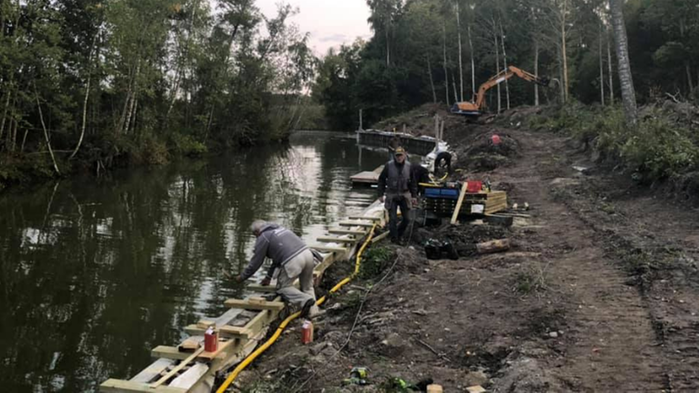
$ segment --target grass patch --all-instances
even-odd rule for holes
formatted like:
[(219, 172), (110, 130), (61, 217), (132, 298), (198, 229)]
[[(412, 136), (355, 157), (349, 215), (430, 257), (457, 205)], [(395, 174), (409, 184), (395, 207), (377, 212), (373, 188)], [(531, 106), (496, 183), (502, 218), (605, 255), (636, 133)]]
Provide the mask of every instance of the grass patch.
[(542, 292), (547, 289), (547, 282), (548, 276), (547, 269), (548, 265), (543, 265), (540, 263), (535, 263), (521, 269), (522, 270), (515, 275), (513, 286), (513, 291), (525, 295)]

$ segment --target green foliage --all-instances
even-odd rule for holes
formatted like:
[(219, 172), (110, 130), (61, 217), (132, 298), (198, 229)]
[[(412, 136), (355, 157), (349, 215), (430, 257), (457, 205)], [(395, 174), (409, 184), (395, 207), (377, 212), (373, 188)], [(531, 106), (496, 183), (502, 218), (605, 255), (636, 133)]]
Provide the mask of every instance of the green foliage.
[(623, 113), (620, 108), (612, 107), (591, 110), (578, 104), (564, 106), (553, 116), (539, 116), (530, 120), (531, 127), (569, 133), (597, 150), (603, 158), (623, 165), (628, 171), (636, 173), (637, 179), (649, 182), (677, 177), (683, 174), (697, 169), (699, 162), (699, 147), (692, 131), (681, 124), (671, 121), (668, 113), (658, 110), (647, 113), (634, 128), (625, 126)]
[(171, 137), (171, 142), (174, 146), (173, 150), (180, 155), (184, 156), (193, 157), (198, 157), (203, 155), (207, 153), (207, 147), (202, 143), (196, 140), (191, 136), (187, 135), (183, 135), (178, 133), (174, 133)]
[(97, 0), (70, 0), (0, 2), (0, 155), (44, 152), (45, 144), (39, 109), (42, 113), (54, 150), (72, 151), (81, 139), (83, 143), (77, 157), (91, 167), (96, 161), (108, 166), (117, 157), (153, 164), (165, 162), (170, 154), (201, 155), (210, 147), (239, 146), (284, 139), (301, 120), (300, 102), (309, 88), (316, 61), (308, 45), (308, 38), (289, 22), (295, 11), (289, 6), (280, 6), (275, 17), (264, 17), (253, 0), (220, 0), (212, 2), (193, 0), (123, 0), (108, 2)]
[(392, 262), (390, 258), (394, 255), (391, 250), (387, 248), (379, 247), (373, 248), (373, 247), (366, 250), (363, 254), (359, 277), (365, 279), (371, 279), (377, 277)]

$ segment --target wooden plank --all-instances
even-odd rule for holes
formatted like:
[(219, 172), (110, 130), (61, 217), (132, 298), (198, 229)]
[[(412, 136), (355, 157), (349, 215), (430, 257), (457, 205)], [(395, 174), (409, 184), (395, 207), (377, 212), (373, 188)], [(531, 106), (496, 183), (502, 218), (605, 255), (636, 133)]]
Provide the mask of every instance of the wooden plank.
[(166, 358), (160, 358), (154, 362), (144, 369), (138, 374), (129, 380), (131, 382), (136, 382), (145, 384), (149, 383), (168, 367), (174, 364), (174, 360)]
[(464, 182), (462, 186), (456, 206), (450, 222), (451, 222), (452, 225), (455, 224), (458, 218), (462, 203), (463, 203), (464, 197), (466, 193), (467, 186), (467, 182)]
[(204, 329), (205, 329), (216, 324), (215, 321), (205, 320), (199, 320), (196, 325)]
[(151, 357), (156, 358), (163, 358), (177, 360), (183, 360), (188, 358), (192, 354), (187, 352), (179, 352), (177, 347), (167, 346), (163, 346), (161, 345), (151, 350)]
[(193, 353), (187, 358), (181, 361), (177, 366), (173, 368), (167, 373), (158, 380), (154, 382), (149, 385), (150, 387), (155, 388), (163, 384), (167, 381), (174, 376), (202, 353), (205, 351), (203, 347)]
[[(246, 340), (253, 336), (254, 333), (243, 327), (235, 326), (225, 325), (218, 328), (219, 335), (222, 337), (235, 339)], [(206, 329), (203, 329), (196, 325), (192, 324), (185, 327), (185, 333), (193, 335), (199, 335), (204, 334)]]
[(245, 311), (241, 309), (230, 309), (227, 311), (219, 317), (215, 319), (215, 322), (216, 326), (222, 326), (226, 325), (230, 322), (232, 321), (240, 315), (240, 314)]
[(351, 176), (350, 175), (350, 180), (355, 183), (373, 184), (378, 183), (379, 176), (380, 175), (372, 171), (364, 171)]
[(239, 339), (250, 339), (255, 333), (244, 327), (227, 325), (222, 327), (218, 330), (222, 335), (231, 337)]
[(317, 240), (318, 241), (329, 243), (357, 243), (358, 239), (347, 238), (333, 237), (318, 237)]
[[(276, 319), (279, 313), (279, 310), (268, 310), (264, 312), (261, 312), (244, 326), (247, 330), (248, 329), (253, 332), (257, 332), (261, 330), (268, 325), (272, 321)], [(277, 298), (280, 300), (282, 298)]]
[(354, 220), (366, 220), (377, 221), (381, 221), (382, 218), (380, 217), (362, 216), (350, 216), (349, 219)]
[(360, 236), (366, 235), (369, 231), (350, 230), (339, 228), (332, 228), (328, 230), (328, 233), (335, 234), (355, 235)]
[[(272, 285), (265, 286), (258, 284), (250, 284), (245, 287), (250, 291), (254, 292), (269, 293), (275, 293), (276, 291), (276, 286)], [(294, 286), (298, 287), (298, 283)]]
[(236, 308), (250, 310), (274, 310), (278, 311), (282, 310), (285, 306), (284, 302), (276, 301), (252, 302), (248, 299), (229, 299), (224, 302), (226, 307), (232, 308)]
[(377, 242), (382, 240), (387, 237), (391, 233), (388, 231), (385, 232), (372, 238), (372, 244), (377, 243)]
[(145, 392), (156, 393), (186, 393), (187, 389), (178, 388), (166, 386), (160, 386), (156, 388), (152, 388), (150, 385), (136, 382), (113, 379), (109, 379), (100, 385), (100, 392), (107, 393), (141, 393)]
[(374, 226), (374, 224), (373, 223), (354, 221), (342, 221), (344, 222), (340, 222), (337, 224), (341, 226), (352, 227), (356, 226), (359, 227), (363, 227), (370, 228)]
[(210, 360), (215, 358), (222, 353), (228, 350), (229, 346), (237, 345), (238, 341), (231, 339), (230, 340), (224, 341), (219, 340), (217, 350), (213, 352), (209, 352), (203, 351), (198, 357), (202, 359)]
[(320, 245), (310, 245), (309, 247), (318, 251), (323, 252), (347, 252), (349, 248), (339, 247), (335, 247)]
[(204, 375), (208, 372), (209, 368), (205, 363), (197, 363), (185, 372), (176, 378), (168, 385), (169, 387), (189, 389), (199, 382)]

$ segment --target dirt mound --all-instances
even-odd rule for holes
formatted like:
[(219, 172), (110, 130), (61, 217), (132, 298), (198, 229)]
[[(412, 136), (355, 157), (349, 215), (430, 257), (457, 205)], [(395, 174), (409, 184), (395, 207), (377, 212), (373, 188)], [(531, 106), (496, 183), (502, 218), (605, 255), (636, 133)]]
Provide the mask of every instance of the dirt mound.
[[(462, 137), (455, 149), (457, 153), (457, 158), (456, 167), (462, 168), (466, 168), (471, 171), (475, 171), (479, 172), (493, 170), (499, 167), (512, 164), (514, 158), (518, 156), (521, 149), (518, 141), (509, 133), (504, 130), (496, 130), (491, 129), (480, 133), (473, 137)], [(499, 139), (498, 143), (494, 142), (494, 138)]]

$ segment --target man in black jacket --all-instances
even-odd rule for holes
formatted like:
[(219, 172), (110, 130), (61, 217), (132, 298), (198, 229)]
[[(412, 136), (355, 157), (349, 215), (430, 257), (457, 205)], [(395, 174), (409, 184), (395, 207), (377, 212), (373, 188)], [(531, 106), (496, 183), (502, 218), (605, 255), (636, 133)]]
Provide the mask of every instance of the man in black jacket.
[[(387, 163), (379, 177), (378, 186), (378, 190), (379, 198), (385, 203), (385, 207), (389, 212), (389, 226), (391, 241), (398, 244), (410, 222), (409, 216), (410, 208), (417, 205), (417, 185), (411, 170), (411, 164), (406, 161), (406, 153), (404, 147), (397, 147), (394, 156), (395, 158)], [(402, 218), (399, 226), (398, 224), (397, 209), (400, 208)]]

